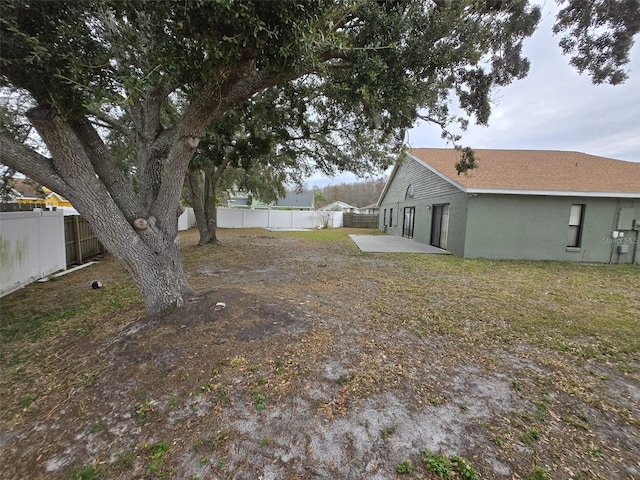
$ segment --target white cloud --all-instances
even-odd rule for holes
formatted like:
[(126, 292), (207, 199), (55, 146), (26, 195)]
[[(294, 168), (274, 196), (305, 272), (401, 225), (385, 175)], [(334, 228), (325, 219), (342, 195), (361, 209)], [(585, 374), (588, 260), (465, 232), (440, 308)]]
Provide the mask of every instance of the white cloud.
[[(573, 150), (625, 160), (640, 161), (640, 47), (636, 44), (631, 52), (630, 75), (625, 84), (616, 86), (604, 85), (593, 85), (587, 75), (579, 75), (569, 64), (569, 58), (563, 56), (557, 44), (559, 38), (552, 35), (551, 29), (554, 19), (555, 4), (550, 2), (544, 6), (542, 24), (525, 45), (524, 52), (531, 60), (531, 69), (527, 77), (495, 92), (492, 96), (493, 111), (487, 127), (472, 125), (464, 132), (461, 144), (479, 148), (493, 148)], [(421, 124), (409, 131), (408, 141), (412, 147), (447, 147), (446, 142), (440, 138), (439, 130), (431, 125)]]
[[(569, 64), (569, 57), (563, 56), (558, 45), (559, 37), (553, 36), (552, 27), (557, 7), (554, 2), (544, 2), (543, 19), (537, 31), (525, 44), (524, 53), (531, 61), (531, 68), (527, 77), (492, 93), (492, 114), (487, 127), (471, 124), (463, 135), (461, 145), (482, 148), (569, 150), (624, 160), (640, 161), (640, 45), (636, 44), (632, 50), (628, 81), (621, 85), (593, 85), (588, 74), (580, 75)], [(441, 138), (438, 127), (426, 124), (419, 124), (407, 133), (407, 143), (412, 147), (452, 147)], [(322, 186), (355, 181), (356, 176), (346, 175), (330, 178), (317, 175), (308, 184)]]

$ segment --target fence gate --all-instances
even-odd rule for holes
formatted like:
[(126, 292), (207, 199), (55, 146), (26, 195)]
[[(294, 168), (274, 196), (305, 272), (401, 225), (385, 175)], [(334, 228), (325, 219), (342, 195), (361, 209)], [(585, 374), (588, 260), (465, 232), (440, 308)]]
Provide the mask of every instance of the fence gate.
[(378, 228), (378, 214), (366, 214), (344, 213), (343, 216), (343, 224), (345, 227), (362, 228)]
[(64, 216), (66, 262), (67, 266), (84, 263), (82, 262), (91, 257), (105, 252), (104, 248), (95, 235), (90, 226), (87, 220), (77, 215)]

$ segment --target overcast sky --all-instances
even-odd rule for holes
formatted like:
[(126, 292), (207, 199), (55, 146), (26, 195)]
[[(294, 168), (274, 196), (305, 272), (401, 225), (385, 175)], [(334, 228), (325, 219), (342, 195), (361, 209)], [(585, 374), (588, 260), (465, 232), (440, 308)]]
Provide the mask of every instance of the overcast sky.
[[(531, 61), (530, 72), (526, 78), (492, 93), (492, 115), (487, 128), (471, 124), (461, 140), (460, 145), (479, 148), (568, 150), (631, 161), (640, 161), (640, 46), (637, 41), (631, 53), (631, 62), (628, 66), (629, 78), (623, 85), (594, 85), (586, 74), (581, 76), (568, 64), (569, 58), (562, 55), (558, 44), (559, 38), (551, 33), (556, 7), (554, 2), (548, 1), (543, 7), (542, 21), (537, 31), (525, 42), (524, 53)], [(452, 146), (441, 139), (437, 128), (427, 124), (419, 124), (408, 132), (406, 141), (411, 148), (426, 147), (446, 148)], [(315, 174), (308, 182), (309, 187), (357, 181), (352, 174), (329, 179)]]

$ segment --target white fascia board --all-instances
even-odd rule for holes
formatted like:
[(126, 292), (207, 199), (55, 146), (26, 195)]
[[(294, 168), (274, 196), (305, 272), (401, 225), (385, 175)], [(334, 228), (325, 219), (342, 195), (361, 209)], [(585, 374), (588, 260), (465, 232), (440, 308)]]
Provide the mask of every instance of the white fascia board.
[(593, 192), (571, 191), (539, 190), (507, 189), (490, 188), (464, 188), (465, 193), (474, 194), (494, 194), (517, 195), (546, 196), (580, 197), (616, 198), (640, 198), (640, 192), (636, 193), (620, 192)]

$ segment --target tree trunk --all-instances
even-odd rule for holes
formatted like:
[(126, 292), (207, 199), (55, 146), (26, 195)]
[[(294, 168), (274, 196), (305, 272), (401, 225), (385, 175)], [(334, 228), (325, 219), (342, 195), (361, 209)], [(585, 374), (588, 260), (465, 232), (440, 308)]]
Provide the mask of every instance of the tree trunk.
[[(54, 157), (50, 160), (0, 132), (0, 147), (3, 152), (3, 161), (10, 166), (21, 166), (23, 172), (33, 179), (54, 188), (71, 201), (74, 206), (87, 220), (100, 241), (118, 260), (132, 276), (142, 294), (148, 313), (154, 314), (174, 305), (179, 305), (195, 293), (188, 284), (181, 264), (177, 231), (177, 208), (157, 217), (148, 214), (145, 206), (136, 202), (130, 190), (113, 187), (109, 191), (103, 181), (97, 177), (94, 163), (100, 168), (104, 168), (108, 159), (100, 148), (95, 148), (87, 131), (82, 129), (82, 124), (70, 124), (46, 107), (28, 113), (30, 119), (45, 140)], [(112, 175), (109, 179), (113, 182), (119, 180)]]
[(208, 233), (209, 231), (209, 243), (220, 243), (217, 237), (217, 228), (216, 185), (219, 175), (216, 174), (220, 167), (212, 172), (209, 168), (205, 170), (205, 187), (204, 204)]
[(216, 167), (206, 167), (199, 171), (189, 171), (185, 180), (185, 189), (188, 201), (194, 210), (196, 221), (200, 236), (199, 245), (204, 245), (210, 243), (220, 243), (217, 237), (217, 209), (216, 186), (227, 166), (229, 162), (229, 158), (227, 156), (220, 166)]
[(76, 197), (72, 193), (69, 198), (91, 225), (98, 239), (131, 275), (141, 293), (147, 312), (152, 315), (160, 312), (172, 306), (182, 305), (188, 298), (195, 296), (195, 292), (189, 285), (182, 267), (177, 232), (177, 215), (173, 215), (173, 221), (165, 220), (164, 225), (152, 216), (137, 218), (130, 222), (125, 219), (110, 197), (83, 193)]
[(204, 245), (212, 242), (212, 237), (215, 239), (215, 231), (212, 235), (210, 229), (205, 207), (203, 202), (202, 193), (203, 188), (201, 183), (202, 175), (202, 171), (189, 171), (185, 180), (185, 189), (189, 203), (194, 210), (197, 227), (199, 231), (199, 245)]
[(147, 311), (151, 315), (159, 313), (172, 306), (180, 306), (187, 300), (197, 295), (188, 284), (182, 267), (178, 245), (174, 243), (173, 247), (168, 248), (160, 255), (155, 256), (155, 258), (144, 258), (144, 255), (139, 255), (135, 252), (127, 257), (122, 263), (126, 264), (129, 271), (141, 292)]

